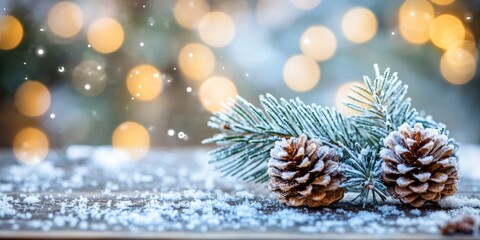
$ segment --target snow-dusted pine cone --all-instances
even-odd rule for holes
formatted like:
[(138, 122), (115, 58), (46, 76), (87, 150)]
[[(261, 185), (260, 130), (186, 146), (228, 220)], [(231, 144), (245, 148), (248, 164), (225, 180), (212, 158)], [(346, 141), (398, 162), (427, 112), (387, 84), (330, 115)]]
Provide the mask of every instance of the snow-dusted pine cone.
[(268, 173), (270, 177), (269, 187), (276, 195), (280, 201), (290, 206), (303, 206), (312, 207), (327, 206), (343, 198), (344, 189), (339, 186), (343, 180), (343, 175), (337, 170), (339, 166), (338, 162), (340, 158), (339, 154), (332, 148), (322, 145), (318, 140), (308, 140), (306, 135), (303, 134), (297, 138), (284, 139), (275, 143), (275, 147), (271, 152), (271, 158), (268, 163)]
[(452, 195), (457, 191), (458, 179), (457, 159), (453, 155), (454, 148), (453, 144), (449, 144), (447, 135), (439, 134), (438, 129), (424, 129), (421, 124), (416, 124), (412, 129), (408, 124), (404, 124), (396, 131), (392, 131), (384, 141), (385, 148), (381, 150), (380, 154), (384, 161), (382, 165), (382, 179), (386, 186), (389, 192), (403, 203), (408, 204), (414, 207), (420, 207), (427, 202), (437, 202), (444, 197)]

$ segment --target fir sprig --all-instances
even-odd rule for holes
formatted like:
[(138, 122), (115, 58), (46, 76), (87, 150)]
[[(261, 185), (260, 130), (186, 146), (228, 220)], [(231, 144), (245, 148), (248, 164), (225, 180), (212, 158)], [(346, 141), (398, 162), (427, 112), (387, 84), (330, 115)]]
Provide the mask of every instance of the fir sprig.
[(390, 74), (390, 70), (388, 67), (382, 75), (377, 64), (374, 67), (376, 76), (374, 80), (370, 79), (368, 76), (364, 76), (364, 86), (356, 84), (351, 89), (351, 94), (348, 95), (349, 101), (344, 102), (346, 106), (361, 113), (360, 115), (351, 117), (352, 122), (360, 129), (360, 133), (368, 144), (378, 149), (382, 145), (380, 140), (386, 136), (392, 131), (397, 129), (401, 125), (406, 122), (412, 122), (418, 114), (414, 108), (411, 108), (411, 99), (406, 97), (408, 86), (404, 84), (399, 79), (397, 73)]
[(318, 139), (324, 144), (334, 148), (343, 155), (339, 164), (347, 180), (341, 185), (348, 191), (359, 193), (355, 199), (365, 204), (371, 200), (376, 203), (380, 200), (384, 200), (388, 194), (381, 178), (381, 166), (382, 160), (379, 154), (380, 149), (383, 145), (382, 141), (390, 132), (395, 130), (404, 123), (414, 124), (418, 122), (422, 123), (425, 127), (436, 128), (442, 133), (448, 134), (443, 124), (438, 123), (411, 107), (411, 100), (406, 97), (408, 87), (399, 80), (397, 73), (390, 74), (389, 68), (382, 74), (375, 63), (375, 79), (364, 76), (364, 86), (356, 85), (351, 89), (346, 105), (361, 114), (354, 116), (346, 117), (334, 109), (319, 106), (314, 104), (308, 105), (297, 99), (286, 100), (282, 98), (278, 99), (269, 94), (260, 97), (262, 109), (256, 107), (241, 97), (229, 100), (227, 104), (223, 104), (223, 110), (213, 114), (208, 124), (221, 133), (209, 139), (204, 140), (203, 143), (215, 143), (221, 146), (210, 153), (210, 162), (226, 175), (235, 176), (247, 181), (264, 182), (268, 180), (267, 163), (270, 157), (270, 151), (276, 142), (284, 138), (298, 137), (302, 134), (306, 134), (310, 139)]
[(264, 96), (260, 96), (260, 100), (263, 110), (256, 107), (242, 98), (230, 99), (227, 104), (223, 105), (223, 110), (213, 114), (208, 124), (212, 128), (216, 129), (221, 132), (212, 138), (204, 140), (203, 143), (216, 143), (223, 146), (209, 153), (210, 161), (215, 167), (226, 175), (236, 176), (244, 180), (258, 182), (264, 182), (268, 180), (266, 163), (270, 157), (269, 153), (274, 143), (282, 138), (297, 137), (304, 133), (310, 138), (317, 138), (327, 145), (336, 148), (341, 152), (348, 153), (348, 149), (352, 149), (357, 141), (356, 134), (352, 131), (353, 127), (348, 120), (337, 110), (314, 105), (307, 105), (298, 99), (286, 100), (282, 98), (278, 100), (268, 93)]

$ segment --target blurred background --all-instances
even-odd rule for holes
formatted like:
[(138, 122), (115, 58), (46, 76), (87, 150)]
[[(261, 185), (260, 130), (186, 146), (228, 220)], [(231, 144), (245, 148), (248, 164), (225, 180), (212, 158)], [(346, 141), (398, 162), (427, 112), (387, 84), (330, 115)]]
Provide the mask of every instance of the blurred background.
[(480, 0), (339, 1), (315, 0), (222, 0), (212, 1), (200, 0), (156, 1), (124, 0), (70, 1), (0, 0), (0, 147), (12, 149), (21, 162), (38, 162), (46, 157), (50, 148), (64, 149), (72, 145), (107, 145), (135, 149), (130, 155), (134, 159), (141, 159), (151, 148), (160, 147), (200, 145), (201, 140), (214, 134), (206, 125), (210, 112), (219, 110), (220, 102), (238, 94), (258, 105), (258, 94), (271, 93), (278, 97), (292, 98), (298, 96), (308, 103), (335, 106), (347, 114), (354, 114), (341, 105), (350, 85), (361, 80), (363, 75), (373, 76), (373, 63), (379, 63), (381, 69), (391, 67), (409, 87), (409, 94), (416, 108), (424, 110), (435, 119), (448, 125), (452, 136), (462, 143), (480, 143), (480, 101), (477, 45), (480, 33)]

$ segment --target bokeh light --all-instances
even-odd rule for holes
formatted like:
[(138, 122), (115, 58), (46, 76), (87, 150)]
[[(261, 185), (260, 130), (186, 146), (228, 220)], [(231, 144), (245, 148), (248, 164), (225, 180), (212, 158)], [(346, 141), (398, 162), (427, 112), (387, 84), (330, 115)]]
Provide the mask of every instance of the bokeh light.
[(215, 57), (212, 51), (206, 46), (202, 44), (193, 43), (185, 46), (181, 49), (178, 59), (180, 69), (184, 75), (188, 78), (192, 80), (202, 80), (209, 76), (212, 73), (215, 66)]
[(368, 41), (374, 37), (378, 26), (377, 19), (373, 13), (373, 12), (366, 8), (358, 7), (350, 10), (346, 13), (342, 20), (342, 29), (343, 33), (348, 40), (355, 43), (363, 43)]
[(212, 76), (203, 82), (199, 90), (199, 96), (201, 103), (205, 109), (211, 112), (216, 112), (221, 110), (221, 104), (222, 102), (226, 103), (229, 98), (234, 98), (238, 95), (237, 89), (234, 83), (230, 80), (224, 77), (216, 76)]
[(49, 150), (49, 141), (45, 133), (38, 129), (30, 127), (28, 127), (19, 131), (15, 136), (12, 145), (14, 154), (17, 160), (22, 163), (27, 164), (35, 164), (39, 163), (47, 157)]
[(346, 38), (350, 41), (356, 43), (363, 43), (368, 41), (372, 39), (376, 34), (378, 25), (377, 20), (373, 12), (366, 8), (358, 7), (350, 10), (345, 14), (342, 20), (342, 30)]
[(465, 33), (465, 38), (462, 40), (453, 44), (452, 48), (462, 48), (469, 52), (475, 59), (476, 61), (478, 58), (478, 50), (477, 46), (475, 42), (476, 41), (474, 37), (471, 32), (467, 31)]
[(73, 85), (77, 92), (85, 96), (91, 97), (96, 96), (103, 92), (107, 85), (108, 81), (107, 75), (104, 68), (100, 63), (90, 60), (86, 60), (77, 65), (74, 70), (72, 75), (72, 79)]
[(295, 91), (302, 92), (308, 91), (312, 89), (319, 82), (321, 73), (320, 68), (316, 62), (312, 59), (302, 55), (297, 55), (288, 59), (283, 69), (283, 77), (286, 84), (289, 88)]
[(315, 26), (309, 28), (305, 31), (301, 37), (300, 42), (300, 47), (304, 55), (319, 61), (324, 61), (332, 57), (336, 51), (337, 43), (336, 38), (332, 31), (326, 27), (322, 26)]
[(465, 29), (462, 23), (459, 19), (452, 15), (447, 14), (443, 14), (433, 19), (430, 27), (429, 34), (431, 41), (437, 46), (444, 49), (448, 49), (455, 45), (458, 42), (464, 39), (465, 35)]
[(174, 8), (174, 16), (179, 25), (185, 28), (190, 29), (197, 29), (203, 16), (204, 16), (209, 12), (210, 8), (208, 2), (204, 0), (178, 0)]
[(454, 2), (456, 0), (431, 0), (432, 2), (438, 5), (448, 5)]
[(90, 26), (88, 30), (88, 41), (95, 50), (101, 53), (110, 53), (114, 52), (119, 49), (122, 45), (124, 40), (124, 31), (121, 25), (115, 20), (111, 18), (101, 18), (94, 21)]
[(151, 65), (140, 65), (131, 69), (127, 76), (126, 81), (126, 85), (128, 90), (132, 97), (139, 100), (145, 101), (149, 101), (154, 99), (158, 97), (161, 92), (163, 87), (162, 76), (161, 72), (158, 69)]
[(441, 59), (440, 64), (440, 70), (443, 77), (449, 82), (453, 84), (458, 85), (464, 84), (470, 81), (474, 76), (476, 72), (476, 61), (474, 57), (466, 49), (460, 48), (455, 47), (448, 50), (444, 53)]
[(358, 115), (362, 114), (361, 113), (348, 107), (343, 103), (345, 102), (349, 102), (354, 103), (363, 107), (367, 107), (367, 105), (361, 104), (357, 102), (353, 102), (352, 100), (348, 98), (348, 95), (354, 95), (354, 92), (350, 89), (355, 85), (365, 86), (366, 85), (362, 82), (356, 81), (352, 81), (343, 84), (339, 87), (336, 93), (335, 98), (335, 105), (337, 109), (338, 110), (343, 114), (347, 116)]
[(321, 0), (290, 0), (291, 3), (296, 7), (303, 10), (309, 10), (314, 8), (320, 4), (321, 2)]
[(48, 88), (41, 83), (36, 81), (26, 81), (16, 90), (15, 97), (15, 105), (18, 110), (23, 114), (30, 117), (37, 117), (44, 114), (48, 109), (50, 105), (51, 101), (51, 96)]
[(128, 121), (119, 125), (114, 131), (112, 137), (112, 145), (114, 149), (119, 150), (124, 152), (128, 155), (131, 160), (139, 160), (145, 157), (148, 153), (150, 146), (150, 137), (148, 131), (140, 124), (132, 121)]
[(48, 14), (47, 21), (50, 30), (56, 35), (63, 38), (70, 38), (78, 34), (81, 29), (83, 25), (83, 14), (81, 8), (77, 4), (70, 2), (66, 1), (62, 1), (55, 4), (50, 10)]
[(5, 16), (0, 16), (0, 49), (5, 50), (10, 50), (18, 46), (22, 40), (24, 32), (22, 24), (18, 20), (18, 19), (13, 16), (7, 15), (3, 15)]
[(407, 0), (401, 5), (399, 13), (399, 29), (402, 36), (405, 40), (411, 43), (416, 44), (423, 44), (429, 40), (429, 31), (430, 25), (434, 17), (434, 9), (432, 5), (426, 0)]
[(222, 12), (216, 11), (207, 14), (201, 19), (199, 27), (199, 35), (203, 42), (213, 47), (223, 47), (229, 44), (233, 40), (235, 33), (235, 25), (233, 19), (228, 15)]

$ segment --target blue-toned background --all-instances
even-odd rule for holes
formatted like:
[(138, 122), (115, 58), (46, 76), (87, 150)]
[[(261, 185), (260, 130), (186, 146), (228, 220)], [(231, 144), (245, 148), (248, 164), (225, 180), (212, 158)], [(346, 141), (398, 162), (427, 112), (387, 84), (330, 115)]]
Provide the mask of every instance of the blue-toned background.
[(292, 0), (248, 1), (241, 0), (117, 1), (68, 1), (0, 0), (0, 147), (14, 147), (18, 159), (25, 162), (39, 161), (45, 157), (49, 148), (65, 148), (73, 144), (111, 145), (142, 150), (131, 157), (140, 159), (152, 147), (196, 145), (214, 133), (205, 125), (211, 112), (219, 109), (219, 102), (237, 94), (258, 104), (258, 95), (268, 92), (280, 97), (301, 97), (305, 102), (336, 106), (347, 114), (353, 114), (340, 105), (351, 83), (361, 81), (363, 75), (373, 76), (373, 64), (377, 62), (381, 68), (391, 67), (409, 87), (409, 94), (416, 108), (425, 110), (437, 120), (448, 125), (452, 136), (464, 143), (480, 143), (480, 102), (477, 46), (480, 32), (480, 2), (453, 0), (366, 1)]

